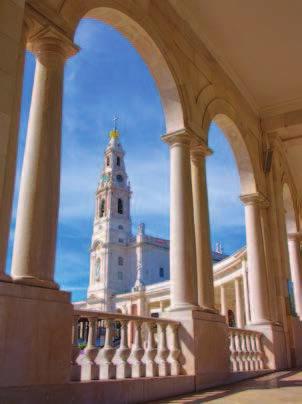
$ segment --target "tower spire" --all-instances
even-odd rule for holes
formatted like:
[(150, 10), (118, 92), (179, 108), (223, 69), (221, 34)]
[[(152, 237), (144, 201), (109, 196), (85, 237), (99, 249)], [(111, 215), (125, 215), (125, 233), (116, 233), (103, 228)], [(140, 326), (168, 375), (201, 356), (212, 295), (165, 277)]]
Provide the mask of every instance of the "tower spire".
[(114, 116), (113, 119), (114, 125), (114, 129), (112, 129), (109, 133), (109, 135), (110, 139), (114, 139), (119, 137), (119, 132), (117, 128), (117, 122), (119, 118), (117, 117), (119, 116)]

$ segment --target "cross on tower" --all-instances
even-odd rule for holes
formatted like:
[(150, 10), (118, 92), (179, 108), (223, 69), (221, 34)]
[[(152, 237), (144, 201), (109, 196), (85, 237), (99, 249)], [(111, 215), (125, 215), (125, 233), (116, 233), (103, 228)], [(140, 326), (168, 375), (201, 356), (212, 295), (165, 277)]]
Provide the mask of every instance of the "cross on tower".
[(119, 118), (117, 117), (119, 116), (114, 116), (113, 120), (114, 124), (114, 130), (117, 130), (117, 122)]

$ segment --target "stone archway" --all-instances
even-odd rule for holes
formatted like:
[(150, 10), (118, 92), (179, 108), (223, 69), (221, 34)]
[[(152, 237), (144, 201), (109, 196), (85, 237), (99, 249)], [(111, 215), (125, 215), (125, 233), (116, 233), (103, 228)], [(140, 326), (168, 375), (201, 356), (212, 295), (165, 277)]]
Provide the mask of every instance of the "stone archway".
[(251, 159), (251, 155), (244, 137), (244, 131), (237, 119), (237, 113), (231, 104), (221, 99), (215, 99), (210, 102), (206, 108), (203, 119), (202, 126), (208, 139), (209, 128), (212, 122), (216, 123), (226, 137), (229, 142), (236, 161), (240, 179), (241, 193), (242, 195), (255, 194), (257, 191), (257, 184), (255, 172), (255, 168)]
[[(181, 87), (171, 66), (171, 63), (168, 64), (168, 53), (164, 54), (143, 26), (147, 25), (146, 21), (141, 21), (137, 22), (138, 18), (132, 14), (121, 4), (117, 5), (115, 1), (84, 1), (80, 10), (80, 12), (75, 19), (73, 28), (74, 32), (81, 18), (90, 18), (98, 20), (108, 24), (116, 29), (125, 36), (138, 52), (145, 62), (158, 87), (164, 111), (166, 126), (166, 132), (173, 132), (184, 128), (185, 124), (185, 115), (184, 103), (181, 91)], [(65, 7), (67, 15), (70, 11), (67, 3), (62, 11), (63, 15)], [(97, 8), (97, 3), (101, 4)], [(105, 2), (108, 6), (103, 6)], [(78, 3), (83, 3), (79, 0)]]

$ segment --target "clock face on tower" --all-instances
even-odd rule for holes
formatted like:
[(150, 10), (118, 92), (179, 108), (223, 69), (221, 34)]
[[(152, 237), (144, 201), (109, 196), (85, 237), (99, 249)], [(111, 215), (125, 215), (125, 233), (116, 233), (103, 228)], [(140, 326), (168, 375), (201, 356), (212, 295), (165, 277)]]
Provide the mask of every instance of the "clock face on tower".
[(109, 175), (105, 174), (103, 174), (102, 177), (102, 182), (104, 182), (105, 183), (109, 181)]
[(116, 176), (116, 180), (119, 182), (123, 182), (123, 176), (119, 174)]

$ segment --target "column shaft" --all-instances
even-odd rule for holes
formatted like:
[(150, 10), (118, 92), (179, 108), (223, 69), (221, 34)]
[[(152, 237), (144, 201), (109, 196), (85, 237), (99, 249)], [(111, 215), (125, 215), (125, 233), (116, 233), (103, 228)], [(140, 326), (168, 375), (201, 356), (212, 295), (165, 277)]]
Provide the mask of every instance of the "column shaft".
[(243, 309), (242, 305), (243, 306), (242, 298), (241, 289), (240, 279), (236, 278), (238, 279), (235, 279), (235, 289), (236, 309), (236, 326), (239, 328), (243, 328), (244, 326), (244, 322)]
[(193, 195), (194, 217), (196, 248), (196, 263), (197, 271), (198, 293), (198, 302), (201, 307), (206, 310), (215, 310), (214, 297), (214, 291), (213, 272), (211, 248), (210, 233), (209, 219), (208, 200), (206, 178), (205, 156), (211, 154), (210, 150), (202, 145), (193, 148), (191, 152), (191, 159), (192, 181)]
[(170, 145), (170, 257), (171, 309), (186, 308), (197, 307), (196, 268), (194, 227), (193, 220), (193, 209), (190, 158), (190, 146), (191, 140), (188, 134), (184, 131), (179, 131), (162, 137), (163, 140)]
[[(26, 283), (49, 287), (57, 287), (53, 281), (54, 269), (60, 185), (61, 139), (62, 96), (64, 64), (67, 50), (58, 39), (44, 38), (33, 43), (33, 50), (36, 55), (36, 66), (28, 127), (20, 187), (12, 265), (12, 275), (14, 279)], [(74, 47), (71, 52), (69, 46), (68, 53), (74, 54)]]
[(228, 317), (227, 316), (227, 306), (226, 293), (226, 289), (225, 285), (221, 285), (220, 288), (220, 295), (221, 311), (220, 310), (221, 315)]
[(264, 253), (262, 232), (260, 210), (261, 206), (264, 202), (264, 199), (256, 194), (254, 195), (250, 195), (242, 196), (241, 199), (245, 204), (246, 234), (247, 249), (248, 267), (249, 265), (248, 277), (250, 298), (251, 318), (251, 322), (255, 324), (264, 323), (270, 321), (270, 317), (269, 310), (267, 293), (268, 287), (266, 274), (265, 257)]
[(243, 261), (242, 262), (242, 271), (243, 283), (244, 297), (245, 313), (245, 317), (246, 323), (249, 323), (250, 321), (250, 315), (249, 296), (248, 278), (247, 271), (247, 264), (245, 260)]
[(294, 295), (296, 310), (298, 316), (302, 319), (302, 267), (300, 245), (300, 239), (301, 235), (297, 234), (290, 234), (288, 237), (288, 245), (290, 265), (292, 281), (293, 281)]

